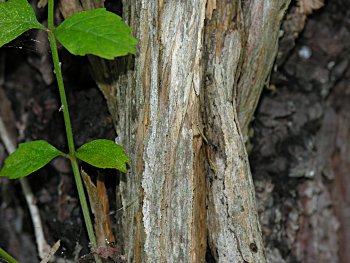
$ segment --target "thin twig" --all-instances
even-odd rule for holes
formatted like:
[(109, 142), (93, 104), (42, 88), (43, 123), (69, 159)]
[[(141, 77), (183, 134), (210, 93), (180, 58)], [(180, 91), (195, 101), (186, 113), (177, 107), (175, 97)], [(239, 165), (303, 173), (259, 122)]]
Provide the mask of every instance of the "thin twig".
[(56, 253), (60, 246), (60, 240), (58, 240), (52, 247), (49, 252), (42, 260), (40, 263), (47, 263), (54, 258), (54, 254)]
[[(30, 187), (26, 178), (21, 178), (20, 183), (29, 209), (33, 224), (36, 242), (37, 244), (39, 256), (42, 260), (50, 251), (50, 247), (45, 239), (41, 221), (39, 210), (35, 203), (35, 199)], [(6, 149), (9, 154), (13, 153), (15, 151), (16, 147), (15, 148), (16, 143), (12, 141), (12, 140), (8, 133), (2, 118), (0, 115), (0, 137), (3, 142)]]

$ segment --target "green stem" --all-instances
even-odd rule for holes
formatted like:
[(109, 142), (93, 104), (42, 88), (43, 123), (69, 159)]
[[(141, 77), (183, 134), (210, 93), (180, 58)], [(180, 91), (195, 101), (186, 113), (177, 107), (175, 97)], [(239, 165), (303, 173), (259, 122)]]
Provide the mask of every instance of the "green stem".
[[(97, 244), (92, 224), (84, 190), (76, 158), (74, 157), (75, 151), (74, 141), (73, 136), (67, 101), (61, 70), (61, 66), (59, 61), (58, 52), (55, 35), (54, 34), (54, 23), (53, 19), (54, 5), (54, 0), (48, 0), (48, 28), (49, 26), (48, 36), (53, 59), (54, 69), (56, 77), (60, 95), (64, 120), (69, 151), (71, 157), (71, 164), (75, 180), (82, 209), (86, 227), (91, 246), (95, 248)], [(99, 263), (101, 261), (99, 257), (95, 255), (95, 261)]]
[(61, 70), (61, 66), (59, 60), (57, 47), (55, 38), (54, 34), (51, 30), (48, 32), (48, 36), (50, 44), (54, 66), (54, 70), (56, 75), (57, 82), (62, 105), (62, 108), (65, 125), (67, 139), (69, 151), (70, 155), (74, 155), (75, 151), (75, 149), (72, 130), (67, 100), (64, 87), (62, 75)]
[(14, 258), (1, 248), (0, 249), (0, 258), (2, 258), (6, 260), (7, 262), (12, 263), (18, 263), (18, 261)]
[(49, 31), (53, 31), (54, 27), (54, 0), (48, 0), (48, 28), (51, 30)]
[(91, 222), (89, 210), (85, 195), (81, 177), (79, 169), (77, 162), (75, 158), (71, 159), (71, 164), (76, 184), (78, 191), (78, 193), (83, 214), (85, 220), (85, 224), (87, 229), (88, 234), (91, 245), (95, 248), (97, 245), (96, 239), (94, 234), (92, 222)]

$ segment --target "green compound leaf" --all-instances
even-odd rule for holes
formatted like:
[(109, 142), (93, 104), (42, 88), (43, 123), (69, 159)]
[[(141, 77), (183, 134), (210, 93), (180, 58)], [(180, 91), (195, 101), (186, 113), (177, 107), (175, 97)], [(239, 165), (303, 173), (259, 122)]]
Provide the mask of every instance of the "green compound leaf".
[(75, 156), (85, 162), (96, 167), (101, 168), (114, 168), (122, 172), (126, 173), (126, 165), (129, 161), (129, 157), (124, 153), (124, 148), (114, 142), (110, 140), (101, 139), (99, 140), (95, 140), (90, 142), (83, 145), (75, 152)]
[(93, 10), (78, 12), (69, 17), (55, 29), (55, 34), (59, 42), (70, 52), (75, 55), (82, 55), (91, 54), (108, 59), (114, 59), (115, 57), (127, 55), (128, 53), (135, 54), (137, 41), (131, 34), (131, 30), (121, 19), (118, 15), (105, 10), (105, 7)]
[(23, 177), (28, 175), (41, 168), (51, 161), (54, 158), (60, 155), (64, 156), (66, 155), (47, 142), (42, 140), (37, 140), (39, 141), (34, 141), (20, 144), (17, 150), (12, 153), (5, 161), (4, 165), (0, 172), (0, 176), (5, 176), (11, 179), (15, 179)]
[(0, 2), (0, 47), (9, 42), (13, 40), (28, 30), (34, 28), (41, 29), (45, 29), (37, 20), (34, 12), (27, 0), (10, 0), (6, 2)]

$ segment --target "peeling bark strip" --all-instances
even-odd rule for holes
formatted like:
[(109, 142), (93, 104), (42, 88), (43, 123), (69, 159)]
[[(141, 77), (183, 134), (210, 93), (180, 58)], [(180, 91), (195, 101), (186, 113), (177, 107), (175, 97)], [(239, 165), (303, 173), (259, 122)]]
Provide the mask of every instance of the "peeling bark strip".
[[(124, 146), (132, 161), (129, 173), (122, 177), (118, 194), (123, 210), (122, 216), (119, 212), (117, 218), (122, 217), (117, 236), (129, 262), (205, 262), (207, 238), (212, 253), (217, 262), (241, 262), (258, 263), (266, 261), (256, 212), (254, 192), (247, 156), (239, 123), (243, 123), (243, 136), (247, 133), (247, 126), (255, 109), (263, 85), (271, 67), (275, 55), (279, 24), (290, 0), (272, 1), (220, 1), (216, 0), (166, 1), (124, 0), (123, 17), (132, 28), (139, 43), (139, 50), (133, 70), (125, 69), (129, 62), (123, 63), (108, 82), (98, 81), (99, 86), (103, 91), (114, 119), (120, 143)], [(241, 116), (238, 122), (237, 111)], [(99, 70), (97, 65), (92, 70)]]

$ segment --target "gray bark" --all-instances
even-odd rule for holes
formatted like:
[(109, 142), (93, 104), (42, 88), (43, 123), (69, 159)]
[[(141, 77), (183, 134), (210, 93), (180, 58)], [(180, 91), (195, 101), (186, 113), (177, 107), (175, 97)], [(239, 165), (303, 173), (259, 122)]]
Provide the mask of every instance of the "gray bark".
[[(139, 56), (135, 62), (135, 70), (117, 83), (117, 99), (118, 111), (117, 131), (125, 145), (129, 145), (136, 167), (132, 170), (133, 178), (128, 177), (121, 187), (122, 199), (124, 206), (136, 199), (140, 202), (124, 213), (123, 229), (130, 230), (124, 237), (129, 260), (153, 262), (204, 262), (207, 231), (210, 249), (218, 262), (265, 262), (264, 252), (255, 205), (254, 190), (241, 132), (238, 123), (236, 100), (241, 104), (244, 96), (253, 103), (240, 109), (245, 123), (251, 118), (263, 85), (271, 68), (278, 38), (278, 27), (288, 3), (252, 2), (247, 7), (239, 3), (194, 1), (186, 3), (133, 3), (130, 7), (130, 18), (139, 17), (136, 21), (129, 20), (140, 42)], [(205, 204), (208, 208), (205, 222)], [(257, 67), (262, 69), (256, 74)], [(250, 96), (241, 90), (249, 92)]]
[(247, 138), (248, 132), (248, 125), (252, 117), (262, 89), (270, 71), (276, 54), (279, 28), (283, 14), (290, 1), (253, 1), (246, 5), (229, 1), (218, 3), (212, 19), (207, 25), (205, 35), (205, 44), (207, 48), (207, 65), (205, 73), (207, 80), (204, 90), (206, 118), (206, 127), (208, 142), (208, 160), (212, 169), (207, 176), (208, 220), (208, 234), (211, 251), (218, 262), (265, 262), (265, 257), (255, 205), (254, 187), (252, 183), (250, 170), (243, 137)]
[(178, 1), (134, 1), (124, 1), (123, 17), (133, 29), (134, 34), (139, 41), (137, 58), (120, 59), (114, 64), (91, 58), (97, 82), (105, 96), (114, 120), (119, 142), (125, 147), (132, 160), (128, 173), (122, 176), (118, 192), (118, 199), (124, 210), (117, 214), (120, 226), (117, 239), (130, 262), (204, 262), (208, 243), (211, 252), (217, 262), (266, 262), (255, 202), (255, 195), (245, 145), (248, 130), (247, 125), (251, 119), (263, 86), (272, 66), (276, 51), (280, 24), (284, 13), (290, 1), (252, 1), (248, 3), (210, 0)]

